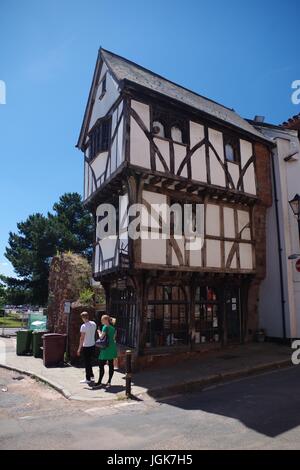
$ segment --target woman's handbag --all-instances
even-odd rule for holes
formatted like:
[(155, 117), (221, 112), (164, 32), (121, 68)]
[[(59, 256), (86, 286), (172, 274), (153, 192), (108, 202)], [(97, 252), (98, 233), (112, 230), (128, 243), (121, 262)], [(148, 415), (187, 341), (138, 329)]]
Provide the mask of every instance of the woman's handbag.
[(108, 347), (109, 345), (109, 338), (107, 334), (106, 334), (102, 337), (104, 338), (98, 338), (100, 339), (96, 340), (95, 346), (100, 349), (104, 349)]

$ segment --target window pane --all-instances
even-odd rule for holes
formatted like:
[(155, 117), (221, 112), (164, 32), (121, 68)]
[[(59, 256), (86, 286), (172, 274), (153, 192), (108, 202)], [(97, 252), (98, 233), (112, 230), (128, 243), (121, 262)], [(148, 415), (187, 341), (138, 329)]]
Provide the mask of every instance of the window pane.
[(235, 161), (235, 154), (233, 146), (230, 144), (226, 144), (225, 146), (225, 150), (226, 158), (228, 161)]
[(165, 132), (164, 125), (159, 121), (154, 121), (153, 124), (153, 130), (154, 134), (161, 137), (165, 137)]
[(173, 126), (171, 129), (171, 136), (172, 140), (176, 141), (177, 142), (183, 142), (182, 137), (182, 132), (180, 128), (176, 126)]

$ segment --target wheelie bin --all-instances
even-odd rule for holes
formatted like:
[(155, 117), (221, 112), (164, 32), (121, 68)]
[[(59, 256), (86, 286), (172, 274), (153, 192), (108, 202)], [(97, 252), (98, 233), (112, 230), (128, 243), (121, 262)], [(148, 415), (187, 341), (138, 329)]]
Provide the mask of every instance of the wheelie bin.
[(24, 355), (31, 354), (32, 350), (32, 330), (23, 329), (18, 331), (17, 330), (16, 350), (16, 354), (19, 355)]
[(32, 348), (33, 356), (37, 358), (42, 358), (43, 356), (43, 348), (42, 350), (43, 342), (43, 338), (42, 340), (43, 335), (47, 333), (47, 331), (41, 331), (35, 330), (37, 331), (33, 331), (32, 336)]
[(64, 355), (66, 348), (66, 339), (67, 335), (65, 334), (52, 333), (48, 333), (43, 335), (43, 362), (45, 367), (57, 366), (63, 363), (64, 359)]

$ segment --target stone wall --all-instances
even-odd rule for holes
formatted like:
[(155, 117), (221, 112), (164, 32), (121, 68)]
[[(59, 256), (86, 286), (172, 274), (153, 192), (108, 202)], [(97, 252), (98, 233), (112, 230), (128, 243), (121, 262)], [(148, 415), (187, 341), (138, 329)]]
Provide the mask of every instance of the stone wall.
[[(68, 314), (64, 313), (64, 303), (67, 301), (76, 302), (78, 299), (82, 290), (90, 286), (91, 270), (90, 266), (86, 259), (82, 256), (70, 253), (66, 253), (54, 257), (51, 264), (49, 278), (48, 324), (48, 328), (50, 332), (63, 333), (67, 333), (68, 327)], [(69, 326), (69, 346), (74, 354), (75, 343), (79, 341), (78, 331), (81, 324), (80, 313), (90, 308), (76, 304), (74, 306), (74, 313), (71, 311)]]

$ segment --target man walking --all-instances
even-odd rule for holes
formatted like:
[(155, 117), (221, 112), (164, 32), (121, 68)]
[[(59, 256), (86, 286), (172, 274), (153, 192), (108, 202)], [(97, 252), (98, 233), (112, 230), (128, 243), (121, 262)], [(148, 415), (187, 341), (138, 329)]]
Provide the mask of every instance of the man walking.
[(92, 366), (92, 359), (94, 354), (95, 344), (95, 340), (96, 324), (94, 321), (90, 321), (88, 312), (81, 312), (81, 318), (83, 323), (80, 329), (80, 341), (79, 346), (77, 352), (77, 354), (79, 357), (82, 349), (85, 365), (86, 379), (80, 381), (80, 383), (89, 383), (94, 380), (94, 376)]

